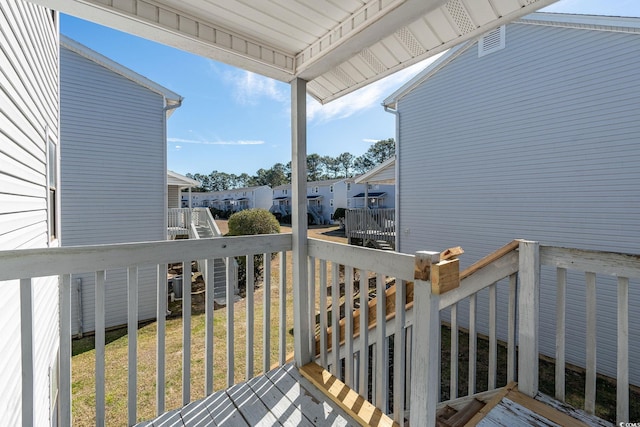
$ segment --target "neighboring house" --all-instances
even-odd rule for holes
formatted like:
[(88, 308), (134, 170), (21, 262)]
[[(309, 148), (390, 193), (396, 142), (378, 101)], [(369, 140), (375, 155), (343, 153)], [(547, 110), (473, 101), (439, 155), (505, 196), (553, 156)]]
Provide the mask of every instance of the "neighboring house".
[[(370, 208), (393, 208), (395, 204), (395, 186), (391, 184), (370, 183), (372, 184), (355, 183), (355, 178), (342, 178), (328, 180), (307, 182), (307, 202), (308, 210), (314, 224), (330, 224), (333, 220), (333, 214), (337, 208), (363, 208), (367, 199)], [(286, 184), (273, 188), (271, 212), (284, 216), (291, 213), (291, 184)]]
[(256, 186), (252, 187), (241, 188), (212, 192), (194, 192), (190, 194), (182, 192), (181, 198), (183, 207), (187, 207), (190, 199), (193, 207), (208, 207), (226, 211), (237, 212), (243, 210), (256, 208), (269, 209), (271, 205), (271, 188), (267, 186)]
[[(1, 1), (0, 4), (0, 102), (0, 250), (58, 247), (60, 243), (59, 201), (60, 197), (58, 160), (60, 151), (58, 102), (59, 94), (58, 14), (54, 11), (20, 0)], [(0, 323), (3, 329), (0, 344), (0, 424), (8, 426), (27, 425), (58, 425), (58, 375), (59, 333), (58, 324), (59, 296), (58, 277), (35, 278), (22, 294), (19, 281), (2, 282), (2, 301), (0, 305)], [(29, 325), (21, 323), (21, 310), (31, 313), (32, 333), (28, 333)], [(22, 398), (33, 396), (29, 413), (23, 413)], [(23, 361), (21, 355), (23, 351), (33, 356)]]
[[(439, 250), (460, 245), (466, 252), (461, 258), (465, 267), (515, 238), (533, 239), (544, 244), (637, 254), (640, 249), (640, 128), (638, 71), (640, 67), (640, 19), (558, 14), (534, 14), (494, 31), (479, 40), (453, 48), (385, 101), (385, 107), (396, 111), (398, 134), (399, 251), (409, 253), (422, 249)], [(567, 362), (584, 366), (585, 316), (585, 278), (570, 276), (567, 293)], [(540, 349), (546, 355), (555, 356), (555, 316), (555, 271), (542, 270)], [(616, 316), (597, 316), (598, 371), (615, 378), (616, 357)], [(616, 286), (598, 277), (598, 313), (616, 313)], [(640, 363), (640, 316), (635, 311), (628, 321), (631, 367)], [(636, 287), (629, 295), (629, 307), (640, 307), (640, 294)], [(629, 371), (632, 384), (640, 385), (640, 370)]]
[[(70, 246), (167, 240), (168, 175), (166, 167), (166, 120), (182, 100), (180, 96), (111, 60), (66, 37), (61, 35), (60, 63), (61, 99), (61, 187), (63, 194), (61, 202), (62, 246)], [(74, 275), (71, 282), (74, 287), (73, 314), (73, 334), (79, 334), (94, 330), (94, 275)], [(127, 275), (125, 270), (109, 272), (106, 279), (106, 327), (127, 323)], [(139, 320), (155, 318), (156, 267), (139, 268)]]
[(345, 180), (343, 179), (333, 179), (329, 180), (307, 182), (307, 199), (308, 213), (313, 219), (313, 223), (318, 224), (327, 224), (331, 223), (333, 213), (338, 205), (338, 201), (335, 197), (336, 186)]
[[(191, 188), (199, 186), (199, 182), (178, 173), (168, 170), (167, 173), (167, 206), (169, 209), (176, 208), (181, 208), (181, 192), (186, 188), (188, 191), (187, 196), (191, 194)], [(188, 205), (183, 207), (190, 207)]]

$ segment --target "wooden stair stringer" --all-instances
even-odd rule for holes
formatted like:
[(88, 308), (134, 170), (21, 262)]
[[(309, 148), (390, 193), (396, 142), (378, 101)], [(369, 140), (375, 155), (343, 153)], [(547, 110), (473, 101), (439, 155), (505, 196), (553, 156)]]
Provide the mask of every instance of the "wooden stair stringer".
[(301, 375), (309, 381), (331, 400), (342, 409), (359, 424), (364, 427), (370, 426), (377, 427), (401, 427), (395, 422), (380, 410), (337, 378), (315, 363), (312, 362), (299, 368)]

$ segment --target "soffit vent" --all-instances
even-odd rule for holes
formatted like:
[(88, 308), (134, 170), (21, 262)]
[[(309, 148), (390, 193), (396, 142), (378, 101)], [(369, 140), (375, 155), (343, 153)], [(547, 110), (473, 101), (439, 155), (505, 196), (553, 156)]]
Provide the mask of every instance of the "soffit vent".
[(489, 54), (502, 49), (505, 47), (505, 26), (501, 26), (489, 32), (480, 38), (478, 44), (478, 56), (481, 57), (485, 55)]

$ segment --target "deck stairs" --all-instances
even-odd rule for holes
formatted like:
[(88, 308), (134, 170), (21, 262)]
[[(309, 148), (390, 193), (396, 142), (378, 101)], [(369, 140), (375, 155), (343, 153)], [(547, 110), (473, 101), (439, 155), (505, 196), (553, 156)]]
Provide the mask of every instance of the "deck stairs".
[(376, 249), (388, 251), (394, 251), (395, 249), (393, 245), (389, 242), (384, 240), (368, 240), (369, 245), (365, 244), (364, 246), (370, 246)]
[[(198, 213), (198, 217), (194, 217), (194, 221), (192, 222), (193, 238), (198, 239), (221, 237), (221, 233), (217, 228), (212, 218), (205, 220), (201, 217), (211, 216), (207, 209)], [(226, 303), (226, 282), (227, 278), (226, 269), (226, 260), (218, 258), (214, 260), (214, 300), (222, 304)], [(206, 273), (201, 263), (198, 263), (198, 268), (203, 273), (203, 277), (206, 281)]]
[(313, 218), (314, 222), (318, 225), (322, 225), (324, 222), (322, 215), (318, 212), (318, 210), (316, 206), (308, 206), (308, 212)]

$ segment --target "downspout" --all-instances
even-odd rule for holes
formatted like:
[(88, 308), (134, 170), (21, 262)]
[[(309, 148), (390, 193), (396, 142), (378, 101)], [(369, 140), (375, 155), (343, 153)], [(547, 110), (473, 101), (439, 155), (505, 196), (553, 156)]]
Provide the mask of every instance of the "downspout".
[(384, 111), (395, 115), (396, 119), (395, 142), (395, 172), (394, 170), (395, 178), (395, 221), (395, 250), (400, 253), (400, 238), (401, 228), (399, 212), (400, 206), (400, 176), (399, 172), (400, 166), (400, 152), (399, 139), (400, 133), (399, 129), (400, 123), (400, 114), (397, 109), (393, 109), (383, 103)]
[[(167, 169), (167, 121), (173, 110), (181, 106), (183, 98), (180, 96), (176, 103), (169, 105), (166, 97), (163, 97), (164, 109), (163, 107), (164, 116), (163, 120), (164, 160), (164, 201), (165, 199), (164, 208), (164, 234), (168, 240), (168, 192)], [(180, 189), (178, 189), (178, 198), (181, 198)]]

